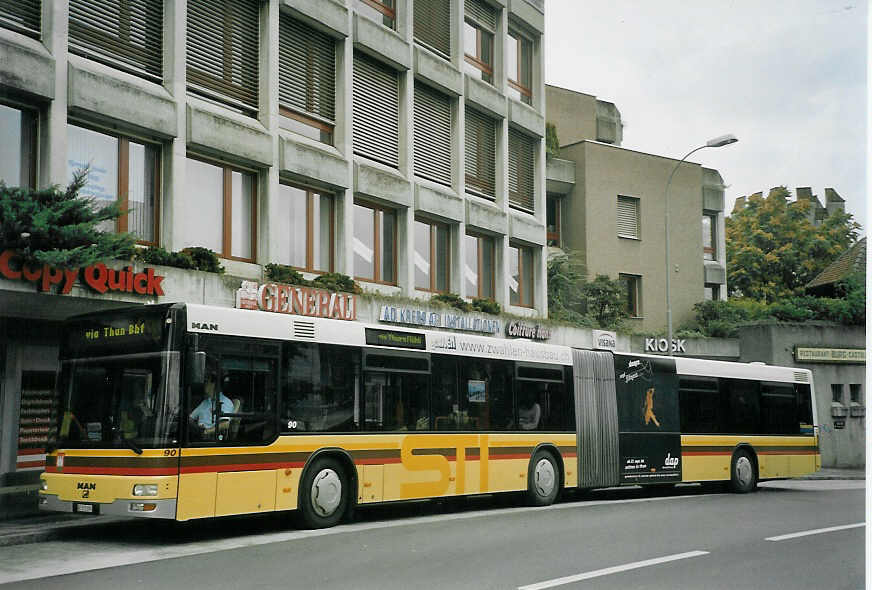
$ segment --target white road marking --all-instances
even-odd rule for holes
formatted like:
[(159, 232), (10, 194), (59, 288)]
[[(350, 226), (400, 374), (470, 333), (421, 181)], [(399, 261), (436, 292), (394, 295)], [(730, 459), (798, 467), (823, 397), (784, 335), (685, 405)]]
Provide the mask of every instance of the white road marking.
[(701, 556), (710, 554), (706, 551), (693, 551), (683, 553), (665, 556), (611, 567), (545, 581), (529, 585), (519, 587), (518, 590), (542, 590), (589, 579), (670, 562), (685, 559)]
[(837, 531), (851, 529), (865, 526), (865, 523), (856, 523), (854, 524), (830, 527), (799, 532), (766, 538), (767, 541), (781, 541), (801, 537), (832, 532)]
[[(123, 566), (209, 553), (324, 536), (405, 526), (421, 526), (427, 524), (511, 514), (533, 511), (562, 510), (594, 506), (679, 500), (707, 497), (704, 495), (679, 496), (574, 502), (543, 507), (519, 507), (473, 511), (462, 513), (407, 518), (385, 521), (341, 525), (329, 529), (281, 532), (188, 543), (179, 545), (165, 545), (158, 548), (149, 545), (139, 548), (125, 550), (110, 542), (97, 543), (93, 542), (83, 543), (81, 551), (76, 551), (76, 544), (68, 541), (53, 541), (40, 544), (40, 552), (34, 552), (33, 545), (20, 545), (0, 548), (0, 584), (89, 571), (105, 568)], [(48, 561), (44, 555), (55, 555)]]

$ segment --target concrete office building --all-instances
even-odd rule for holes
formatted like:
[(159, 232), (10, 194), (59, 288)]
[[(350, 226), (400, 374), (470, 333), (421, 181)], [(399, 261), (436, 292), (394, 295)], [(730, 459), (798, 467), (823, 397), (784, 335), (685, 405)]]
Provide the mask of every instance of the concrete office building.
[[(539, 0), (239, 0), (219, 4), (209, 1), (22, 0), (0, 6), (0, 176), (7, 184), (37, 187), (67, 183), (74, 169), (90, 163), (91, 175), (83, 194), (130, 209), (116, 227), (134, 233), (141, 244), (173, 250), (202, 245), (220, 254), (226, 276), (161, 269), (163, 292), (95, 291), (80, 281), (62, 295), (55, 286), (45, 293), (15, 269), (0, 278), (0, 326), (5, 334), (0, 350), (0, 485), (10, 490), (35, 478), (41, 457), (20, 454), (19, 445), (40, 439), (53, 417), (44, 408), (57, 363), (58, 321), (72, 314), (121, 303), (187, 300), (233, 306), (231, 294), (241, 279), (262, 280), (264, 264), (279, 263), (296, 267), (308, 277), (331, 271), (351, 275), (369, 291), (426, 299), (435, 291), (493, 299), (517, 316), (546, 316), (543, 43), (544, 3)], [(142, 264), (133, 264), (130, 277), (149, 275)]]
[[(590, 276), (604, 274), (624, 280), (627, 286), (627, 302), (632, 315), (631, 326), (634, 331), (651, 333), (664, 330), (666, 325), (665, 264), (665, 190), (668, 178), (679, 160), (622, 148), (623, 128), (618, 110), (615, 105), (585, 94), (553, 86), (546, 86), (547, 120), (555, 124), (561, 145), (559, 158), (550, 159), (547, 166), (547, 226), (549, 245), (579, 252)], [(669, 189), (671, 236), (671, 299), (674, 328), (693, 317), (693, 304), (706, 299), (726, 299), (726, 279), (724, 225), (724, 183), (718, 171), (686, 161), (675, 174)]]

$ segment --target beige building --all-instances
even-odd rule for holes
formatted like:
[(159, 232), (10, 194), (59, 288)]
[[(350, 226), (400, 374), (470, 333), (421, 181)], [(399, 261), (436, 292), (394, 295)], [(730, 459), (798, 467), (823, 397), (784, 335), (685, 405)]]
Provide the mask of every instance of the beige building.
[[(621, 148), (623, 130), (619, 112), (614, 105), (586, 94), (546, 85), (546, 120), (555, 124), (560, 142), (560, 156), (548, 162), (546, 175), (548, 234), (549, 245), (580, 254), (590, 276), (603, 274), (626, 281), (628, 306), (631, 312), (633, 330), (651, 333), (661, 331), (666, 327), (665, 229), (665, 191), (668, 179), (679, 160)], [(670, 213), (671, 302), (674, 329), (693, 317), (693, 304), (706, 299), (726, 299), (726, 277), (724, 231), (724, 183), (718, 171), (685, 161), (675, 173), (669, 189)]]

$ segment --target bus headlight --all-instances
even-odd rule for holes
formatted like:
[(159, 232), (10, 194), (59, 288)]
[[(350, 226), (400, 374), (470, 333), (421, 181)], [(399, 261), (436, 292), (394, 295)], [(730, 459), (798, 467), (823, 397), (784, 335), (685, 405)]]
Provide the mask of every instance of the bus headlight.
[(48, 489), (48, 484), (46, 480), (44, 479), (40, 479), (40, 490), (43, 491), (47, 491)]
[(158, 484), (135, 484), (133, 490), (133, 496), (156, 496), (158, 493)]

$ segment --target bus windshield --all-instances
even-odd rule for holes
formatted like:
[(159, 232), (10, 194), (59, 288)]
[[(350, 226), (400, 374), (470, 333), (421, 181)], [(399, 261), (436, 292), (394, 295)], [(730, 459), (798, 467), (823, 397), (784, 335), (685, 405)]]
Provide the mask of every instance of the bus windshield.
[(153, 352), (62, 361), (60, 385), (61, 408), (57, 444), (58, 448), (128, 448), (138, 452), (143, 448), (157, 448), (178, 445), (180, 354), (176, 352)]

